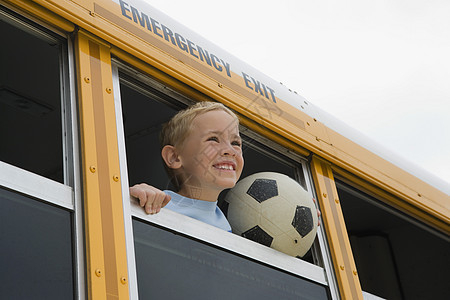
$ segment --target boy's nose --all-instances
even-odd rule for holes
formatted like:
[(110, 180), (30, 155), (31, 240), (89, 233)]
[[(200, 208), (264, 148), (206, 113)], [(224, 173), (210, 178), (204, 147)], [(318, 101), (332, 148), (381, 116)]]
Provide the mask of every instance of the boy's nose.
[(236, 151), (232, 145), (227, 143), (224, 143), (226, 144), (222, 147), (221, 151), (221, 155), (229, 155), (234, 156), (236, 155)]

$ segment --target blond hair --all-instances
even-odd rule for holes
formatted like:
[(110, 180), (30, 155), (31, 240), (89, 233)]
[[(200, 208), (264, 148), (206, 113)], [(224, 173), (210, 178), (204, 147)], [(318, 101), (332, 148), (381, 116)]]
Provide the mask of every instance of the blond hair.
[[(163, 125), (160, 136), (161, 149), (168, 145), (180, 148), (183, 147), (183, 144), (191, 132), (194, 119), (200, 115), (211, 111), (215, 111), (219, 110), (227, 113), (234, 118), (237, 123), (240, 123), (235, 113), (221, 103), (202, 101), (204, 102), (199, 102), (185, 109), (180, 111), (165, 124)], [(175, 175), (173, 170), (171, 169), (163, 162), (165, 168), (171, 179), (172, 184), (174, 185), (176, 189), (181, 189), (181, 184)]]
[(186, 138), (191, 132), (193, 122), (196, 117), (202, 114), (212, 111), (220, 110), (225, 112), (230, 115), (238, 122), (237, 116), (229, 109), (220, 103), (210, 102), (202, 101), (204, 102), (199, 102), (179, 112), (163, 126), (160, 137), (161, 144), (161, 148), (167, 145), (178, 147), (182, 146)]

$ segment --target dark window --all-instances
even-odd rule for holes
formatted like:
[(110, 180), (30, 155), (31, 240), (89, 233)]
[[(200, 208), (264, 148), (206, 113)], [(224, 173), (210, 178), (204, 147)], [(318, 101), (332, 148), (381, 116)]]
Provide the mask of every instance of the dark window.
[(120, 87), (121, 93), (123, 117), (129, 181), (130, 186), (135, 184), (144, 182), (152, 185), (160, 189), (165, 189), (170, 188), (169, 179), (164, 168), (161, 156), (159, 138), (159, 134), (162, 124), (168, 121), (177, 111), (172, 107), (151, 98), (150, 94), (146, 95), (122, 83)]
[(260, 300), (287, 299), (312, 299), (310, 300), (328, 299), (327, 288), (321, 285), (283, 272), (238, 256), (169, 231), (164, 230), (137, 220), (133, 220), (133, 224), (139, 297), (143, 299), (194, 299), (198, 300), (223, 299), (256, 299)]
[(384, 204), (380, 201), (343, 183), (337, 182), (338, 192), (351, 245), (363, 291), (391, 300), (400, 299), (446, 299), (450, 294), (450, 287), (447, 272), (450, 268), (450, 240), (423, 224)]
[(2, 42), (0, 49), (0, 136), (1, 143), (0, 150), (0, 160), (32, 172), (63, 183), (62, 125), (61, 108), (60, 63), (60, 57), (62, 45), (57, 39), (41, 39), (36, 31), (31, 33), (13, 25), (11, 20), (0, 19), (0, 35)]
[[(139, 297), (145, 299), (149, 298), (162, 299), (328, 299), (328, 287), (265, 265), (190, 238), (156, 227), (140, 221), (134, 220), (133, 224)], [(121, 75), (120, 89), (128, 172), (128, 179), (130, 186), (144, 182), (161, 189), (172, 189), (161, 158), (159, 136), (162, 125), (191, 101), (181, 97), (174, 99), (156, 84), (145, 85), (132, 78), (126, 72)], [(269, 171), (282, 173), (297, 179), (306, 189), (306, 182), (299, 162), (292, 160), (273, 150), (254, 133), (243, 135), (243, 151), (245, 166), (241, 179), (256, 172)], [(226, 190), (219, 196), (219, 205), (226, 214), (226, 206), (223, 200)], [(312, 263), (313, 257), (311, 251), (302, 258)]]
[(60, 208), (34, 200), (30, 198), (8, 190), (0, 189), (0, 239), (1, 243), (0, 250), (0, 264), (1, 268), (0, 277), (0, 299), (73, 299), (74, 292), (73, 277), (72, 237), (71, 228), (72, 221), (70, 212)]
[[(145, 94), (134, 89), (125, 84), (120, 84), (126, 148), (129, 179), (130, 186), (139, 183), (145, 182), (162, 189), (170, 188), (169, 178), (166, 174), (161, 157), (159, 135), (162, 125), (170, 119), (180, 109), (186, 105), (180, 104), (164, 103), (158, 100), (162, 97), (168, 98), (168, 96), (160, 95), (156, 91)], [(267, 172), (271, 171), (285, 174), (296, 179), (296, 169), (294, 166), (300, 164), (293, 162), (288, 163), (276, 158), (277, 154), (273, 153), (272, 157), (260, 151), (271, 152), (268, 148), (260, 143), (250, 138), (243, 136), (243, 153), (245, 161), (245, 166), (241, 178), (257, 172)], [(302, 171), (299, 172), (300, 177), (299, 180), (306, 189), (306, 186)]]

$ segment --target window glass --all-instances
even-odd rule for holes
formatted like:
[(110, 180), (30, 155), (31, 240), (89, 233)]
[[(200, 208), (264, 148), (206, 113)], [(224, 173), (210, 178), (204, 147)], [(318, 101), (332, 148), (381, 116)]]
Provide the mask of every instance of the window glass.
[(341, 182), (337, 182), (338, 192), (351, 245), (361, 284), (363, 290), (377, 296), (387, 299), (444, 299), (450, 295), (450, 287), (448, 283), (448, 276), (443, 275), (450, 267), (450, 239), (442, 235), (396, 210), (388, 207), (380, 201)]
[(0, 48), (0, 138), (1, 142), (0, 153), (0, 160), (32, 172), (63, 183), (62, 125), (61, 116), (60, 61), (61, 44), (56, 40), (45, 40), (38, 37), (36, 33), (32, 34), (19, 28), (0, 18), (0, 35), (3, 42)]
[[(129, 182), (130, 186), (140, 183), (146, 183), (161, 189), (173, 189), (162, 162), (160, 148), (159, 136), (162, 125), (170, 119), (181, 108), (157, 100), (158, 95), (145, 94), (126, 84), (121, 84), (120, 88), (121, 92), (123, 120), (124, 128)], [(243, 139), (243, 153), (245, 164), (241, 179), (249, 175), (259, 172), (278, 172), (297, 179), (307, 189), (301, 165), (275, 152), (254, 139), (241, 134)], [(224, 200), (227, 190), (220, 194), (218, 204), (221, 210), (227, 215), (227, 204)], [(314, 259), (310, 249), (302, 259), (312, 263)]]
[(124, 131), (127, 156), (127, 161), (130, 186), (143, 182), (148, 183), (160, 189), (165, 189), (170, 188), (169, 179), (164, 168), (161, 156), (159, 138), (159, 134), (162, 124), (168, 121), (177, 111), (176, 109), (153, 99), (148, 95), (141, 93), (125, 84), (121, 84), (120, 89), (121, 93)]
[[(157, 96), (146, 95), (125, 84), (120, 85), (121, 94), (123, 118), (129, 179), (130, 186), (143, 182), (149, 183), (161, 189), (171, 188), (170, 183), (162, 162), (160, 149), (159, 136), (162, 125), (166, 122), (182, 108), (186, 106), (182, 104), (178, 105), (160, 102), (155, 99)], [(277, 159), (275, 153), (271, 158), (260, 150), (269, 151), (267, 147), (258, 142), (253, 139), (243, 136), (243, 153), (245, 161), (245, 166), (241, 178), (257, 172), (267, 172), (271, 171), (285, 174), (293, 178), (297, 177), (295, 165), (299, 166), (298, 163), (284, 161), (280, 158)], [(302, 172), (299, 172), (301, 178), (298, 178), (304, 187), (306, 187)]]
[(0, 264), (1, 268), (0, 277), (0, 294), (2, 299), (73, 299), (74, 292), (73, 279), (74, 270), (73, 269), (71, 215), (69, 211), (41, 202), (8, 190), (0, 189), (0, 239), (1, 243), (0, 252)]
[(254, 299), (261, 300), (268, 299), (328, 299), (327, 288), (319, 284), (300, 278), (221, 250), (202, 243), (139, 221), (135, 220), (133, 222), (139, 295), (140, 298), (147, 299), (153, 298), (158, 299)]
[[(0, 170), (0, 262), (1, 270), (0, 299), (73, 299), (75, 294), (82, 295), (84, 276), (78, 261), (82, 261), (82, 238), (77, 243), (74, 237), (77, 233), (81, 237), (81, 229), (73, 219), (82, 220), (78, 209), (80, 202), (79, 187), (74, 178), (78, 175), (73, 161), (77, 161), (77, 147), (65, 148), (63, 144), (77, 144), (72, 138), (76, 121), (70, 117), (72, 113), (69, 101), (69, 49), (67, 40), (51, 30), (34, 23), (24, 17), (0, 6), (0, 35), (3, 41), (0, 47)], [(66, 109), (63, 116), (62, 101), (64, 97)], [(64, 164), (64, 150), (66, 150), (68, 163)], [(67, 131), (63, 133), (63, 120)], [(75, 246), (79, 251), (72, 251)]]
[[(145, 298), (228, 299), (328, 299), (329, 288), (320, 278), (323, 274), (322, 266), (315, 266), (319, 260), (315, 257), (320, 251), (316, 242), (315, 251), (309, 251), (302, 259), (290, 257), (280, 258), (272, 252), (273, 257), (254, 259), (247, 249), (229, 249), (209, 240), (211, 232), (202, 232), (198, 227), (187, 224), (187, 228), (196, 232), (183, 231), (183, 225), (176, 220), (176, 215), (171, 215), (169, 223), (161, 220), (147, 224), (144, 211), (133, 202), (132, 207), (139, 210), (133, 213), (135, 218), (129, 232), (133, 234), (135, 262), (137, 271), (137, 292), (140, 298)], [(117, 73), (120, 77), (120, 110), (122, 114), (128, 181), (130, 186), (140, 183), (146, 183), (161, 189), (173, 189), (161, 159), (159, 136), (162, 125), (180, 110), (187, 106), (192, 101), (147, 78), (142, 78), (143, 82), (130, 76), (128, 67), (124, 67), (123, 72)], [(285, 149), (242, 127), (243, 151), (245, 166), (241, 178), (259, 172), (280, 172), (298, 180), (303, 187), (308, 190), (301, 158), (288, 153)], [(291, 258), (308, 265), (305, 270), (287, 271), (289, 267), (285, 266)], [(227, 190), (219, 196), (219, 206), (226, 215), (227, 207), (224, 200)], [(234, 286), (230, 295), (229, 286)], [(180, 232), (184, 232), (186, 237), (182, 237)], [(179, 254), (187, 250), (189, 254)], [(204, 254), (204, 261), (199, 261)], [(170, 216), (162, 215), (163, 219)], [(320, 276), (311, 275), (316, 273)]]

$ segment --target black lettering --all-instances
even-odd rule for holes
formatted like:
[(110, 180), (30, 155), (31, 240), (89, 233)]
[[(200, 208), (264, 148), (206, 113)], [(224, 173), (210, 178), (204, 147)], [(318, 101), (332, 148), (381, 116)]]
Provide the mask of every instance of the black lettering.
[(126, 17), (131, 20), (133, 19), (128, 15), (127, 16), (127, 12), (131, 12), (130, 11), (127, 7), (129, 6), (128, 4), (121, 0), (119, 0), (120, 5), (121, 7), (122, 15)]
[(195, 44), (189, 40), (187, 40), (188, 50), (189, 48), (189, 53), (196, 58), (200, 58), (194, 53), (195, 49), (196, 51)]
[(272, 99), (273, 102), (276, 103), (275, 92), (274, 90), (268, 87), (267, 88), (270, 92)]
[(221, 59), (221, 61), (223, 65), (225, 68), (226, 72), (229, 77), (231, 77), (230, 64), (225, 62), (225, 61)]
[(214, 66), (217, 70), (221, 72), (222, 70), (223, 69), (221, 65), (216, 63), (217, 62), (215, 61), (220, 62), (219, 58), (213, 54), (211, 54), (211, 59)]
[(261, 89), (260, 82), (256, 80), (252, 77), (250, 77), (254, 84), (255, 88), (255, 92), (257, 92), (261, 94), (263, 97), (264, 95)]
[[(176, 44), (175, 40), (173, 36), (173, 32), (167, 27), (162, 24), (161, 23), (162, 32), (163, 30), (164, 39), (169, 42), (176, 46)], [(169, 40), (170, 37), (170, 42)]]
[(180, 49), (186, 52), (188, 52), (187, 47), (185, 43), (185, 39), (180, 35), (181, 34), (175, 33), (175, 37), (176, 41), (177, 44)]
[(261, 84), (266, 98), (269, 99), (269, 96), (267, 92), (266, 86), (262, 83)]
[(248, 78), (249, 76), (243, 72), (242, 73), (244, 80), (244, 81), (246, 85), (249, 89), (253, 90), (253, 89), (249, 84), (250, 80)]
[[(207, 63), (209, 66), (213, 66), (217, 71), (221, 72), (225, 69), (227, 76), (231, 78), (231, 69), (230, 64), (205, 50), (191, 41), (185, 38), (181, 35), (173, 31), (165, 25), (161, 24), (156, 20), (141, 12), (136, 8), (130, 5), (123, 0), (119, 0), (122, 15), (138, 24), (142, 27), (146, 28), (153, 33), (176, 46), (181, 50), (202, 61)], [(249, 84), (250, 82), (248, 74), (242, 73), (247, 87), (253, 90), (253, 89)], [(255, 84), (255, 90), (262, 94), (260, 83), (250, 77)], [(264, 87), (264, 91), (267, 98), (268, 94)]]
[(204, 50), (199, 46), (197, 44), (197, 50), (199, 54), (200, 59), (201, 61), (205, 61), (205, 59), (207, 63), (210, 67), (211, 65), (211, 61), (208, 51)]
[(154, 34), (158, 35), (159, 37), (163, 38), (163, 36), (157, 31), (162, 29), (158, 26), (159, 24), (159, 22), (151, 18), (152, 29), (153, 29)]
[(137, 24), (139, 20), (139, 24), (143, 27), (146, 27), (151, 31), (149, 19), (147, 15), (143, 13), (142, 12), (142, 17), (141, 15), (137, 9), (131, 6), (131, 10), (133, 18), (133, 21)]

